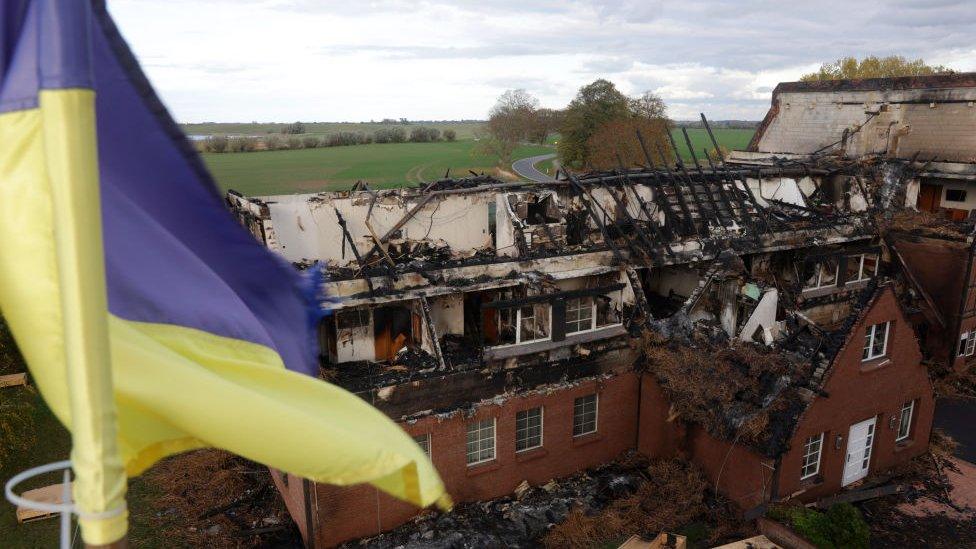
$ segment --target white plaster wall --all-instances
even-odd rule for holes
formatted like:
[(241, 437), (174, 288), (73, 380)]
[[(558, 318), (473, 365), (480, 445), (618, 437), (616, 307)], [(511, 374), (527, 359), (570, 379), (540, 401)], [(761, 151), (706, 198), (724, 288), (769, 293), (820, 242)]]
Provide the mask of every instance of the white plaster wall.
[[(365, 223), (371, 200), (369, 193), (354, 193), (347, 197), (334, 197), (327, 195), (285, 195), (266, 197), (278, 243), (276, 250), (289, 260), (314, 259), (346, 264), (356, 260), (347, 241), (343, 259), (343, 235), (335, 214), (337, 209), (346, 221), (348, 229), (361, 253), (366, 253), (374, 242)], [(425, 239), (449, 245), (457, 253), (469, 253), (490, 244), (488, 225), (488, 203), (495, 198), (489, 193), (437, 196), (415, 214), (401, 229), (403, 238), (415, 240)], [(370, 222), (378, 236), (382, 236), (416, 205), (417, 199), (413, 198), (406, 200), (396, 195), (381, 195), (373, 207)]]
[(667, 268), (659, 269), (653, 268), (648, 282), (649, 286), (645, 290), (664, 296), (669, 295), (669, 290), (673, 289), (675, 293), (681, 296), (688, 297), (698, 287), (700, 279), (698, 273), (692, 269), (672, 268)]
[[(942, 179), (938, 181), (943, 187), (941, 198), (941, 206), (947, 208), (962, 209), (971, 210), (976, 208), (976, 183), (968, 183), (964, 181), (955, 181), (948, 179)], [(951, 189), (962, 190), (966, 191), (966, 200), (961, 202), (949, 201), (946, 200), (947, 191)], [(917, 203), (917, 190), (916, 197), (913, 203)]]
[(375, 360), (375, 355), (373, 319), (372, 311), (368, 311), (369, 321), (367, 325), (359, 328), (337, 330), (336, 346), (338, 363), (365, 360)]
[(743, 341), (751, 341), (753, 335), (758, 327), (762, 327), (763, 331), (763, 340), (767, 345), (771, 344), (777, 335), (778, 327), (776, 320), (776, 316), (778, 297), (778, 291), (774, 288), (770, 288), (765, 291), (752, 314), (743, 326), (739, 334), (739, 339)]
[(439, 336), (450, 334), (464, 335), (464, 321), (463, 298), (463, 294), (452, 294), (429, 299), (431, 311), (431, 317), (434, 323), (435, 328)]
[(761, 205), (765, 206), (769, 203), (764, 199), (773, 199), (801, 206), (806, 206), (806, 202), (805, 195), (796, 179), (785, 177), (762, 178), (762, 180), (747, 177), (747, 182), (757, 200)]
[(517, 257), (519, 254), (516, 244), (516, 235), (513, 223), (512, 214), (507, 197), (505, 193), (499, 193), (495, 196), (496, 206), (496, 256), (503, 257)]

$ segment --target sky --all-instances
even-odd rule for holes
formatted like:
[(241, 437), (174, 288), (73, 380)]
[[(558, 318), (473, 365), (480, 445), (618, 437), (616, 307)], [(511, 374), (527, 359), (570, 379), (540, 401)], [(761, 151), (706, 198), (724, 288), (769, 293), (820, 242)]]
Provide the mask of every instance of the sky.
[(976, 71), (976, 12), (970, 0), (819, 1), (766, 0), (480, 0), (476, 1), (330, 0), (108, 0), (109, 10), (162, 98), (179, 122), (363, 121), (405, 117), (414, 120), (484, 119), (498, 96), (508, 89), (524, 88), (546, 107), (563, 108), (582, 86), (598, 78), (611, 79), (623, 93), (636, 95), (650, 89), (665, 100), (670, 118), (693, 119), (702, 111), (711, 119), (760, 120), (768, 108), (772, 89), (779, 81), (791, 81), (838, 57), (898, 54), (963, 71)]

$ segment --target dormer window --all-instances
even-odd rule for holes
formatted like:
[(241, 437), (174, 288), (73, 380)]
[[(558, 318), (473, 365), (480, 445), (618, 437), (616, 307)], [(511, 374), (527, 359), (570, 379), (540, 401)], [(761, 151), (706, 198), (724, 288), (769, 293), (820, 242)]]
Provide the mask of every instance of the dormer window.
[(869, 280), (877, 274), (878, 264), (878, 254), (859, 254), (847, 257), (845, 283), (850, 284)]
[(836, 286), (839, 269), (839, 265), (836, 259), (824, 259), (810, 265), (807, 278), (804, 282), (804, 290), (813, 290)]
[(885, 322), (873, 325), (867, 328), (865, 336), (865, 343), (862, 355), (862, 362), (871, 360), (885, 356), (887, 349), (887, 344), (891, 321)]

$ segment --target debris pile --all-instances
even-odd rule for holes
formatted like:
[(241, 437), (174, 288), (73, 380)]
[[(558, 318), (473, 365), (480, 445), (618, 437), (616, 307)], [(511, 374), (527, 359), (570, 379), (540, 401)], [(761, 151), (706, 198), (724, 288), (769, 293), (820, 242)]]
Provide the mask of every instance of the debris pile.
[(142, 475), (130, 490), (133, 501), (147, 501), (148, 512), (133, 512), (133, 528), (130, 539), (134, 546), (142, 546), (147, 540), (139, 540), (139, 531), (153, 531), (153, 539), (160, 538), (160, 530), (175, 545), (205, 547), (231, 547), (235, 548), (290, 545), (300, 544), (300, 537), (273, 485), (267, 468), (220, 450), (204, 449), (181, 454), (162, 460)]
[(727, 502), (710, 499), (705, 478), (700, 471), (685, 462), (660, 460), (649, 463), (632, 452), (617, 461), (574, 476), (535, 487), (523, 482), (512, 496), (489, 501), (458, 504), (451, 513), (443, 514), (431, 511), (421, 515), (412, 522), (379, 536), (345, 544), (347, 548), (357, 547), (418, 549), (423, 548), (462, 549), (539, 547), (591, 547), (636, 532), (656, 535), (662, 529), (673, 529), (697, 521), (721, 522), (712, 536), (724, 536), (740, 528)]
[(717, 343), (696, 332), (690, 345), (666, 341), (655, 335), (645, 336), (643, 346), (647, 369), (657, 378), (679, 418), (687, 422), (700, 424), (712, 435), (725, 440), (735, 439), (768, 455), (774, 453), (789, 439), (794, 423), (805, 403), (798, 391), (810, 378), (813, 370), (810, 361), (786, 352), (772, 350), (760, 345), (742, 342), (731, 347)]

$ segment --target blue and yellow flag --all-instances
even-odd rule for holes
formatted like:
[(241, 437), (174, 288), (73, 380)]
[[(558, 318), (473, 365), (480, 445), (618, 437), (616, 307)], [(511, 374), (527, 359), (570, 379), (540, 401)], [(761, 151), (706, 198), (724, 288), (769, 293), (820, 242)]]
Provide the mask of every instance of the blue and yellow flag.
[[(111, 513), (124, 503), (125, 474), (136, 475), (164, 456), (198, 447), (216, 446), (304, 478), (341, 485), (370, 482), (387, 493), (420, 506), (448, 502), (443, 485), (423, 451), (393, 422), (356, 396), (308, 375), (317, 371), (312, 307), (296, 270), (256, 242), (230, 215), (204, 165), (154, 92), (100, 0), (3, 0), (0, 4), (0, 276), (0, 305), (46, 401), (75, 437), (73, 455), (76, 474), (99, 478), (98, 488), (74, 494), (82, 510), (85, 542), (104, 545), (125, 534), (125, 513)], [(107, 326), (106, 350), (71, 329), (84, 323)], [(107, 359), (103, 375), (69, 367), (76, 354)], [(100, 436), (99, 429), (109, 433), (117, 418), (117, 436)], [(98, 387), (111, 387), (111, 395), (99, 395)]]

